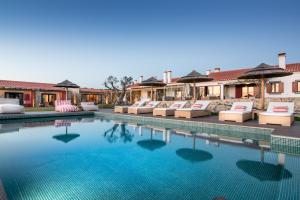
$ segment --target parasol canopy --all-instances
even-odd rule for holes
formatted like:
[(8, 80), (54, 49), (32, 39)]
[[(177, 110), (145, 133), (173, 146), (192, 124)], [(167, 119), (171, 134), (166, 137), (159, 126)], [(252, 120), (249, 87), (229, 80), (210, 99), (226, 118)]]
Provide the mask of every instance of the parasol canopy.
[(66, 100), (68, 100), (68, 88), (79, 88), (81, 87), (76, 84), (71, 82), (72, 81), (66, 80), (64, 81), (59, 83), (55, 85), (55, 87), (59, 87), (67, 89), (66, 90)]
[(267, 78), (271, 78), (287, 76), (292, 74), (291, 72), (287, 72), (282, 68), (277, 67), (275, 66), (271, 66), (267, 64), (263, 63), (261, 63), (261, 64), (254, 68), (248, 71), (239, 77), (237, 78), (240, 79), (254, 79)]
[(261, 97), (260, 105), (263, 110), (264, 108), (264, 100), (265, 82), (265, 78), (272, 78), (279, 77), (288, 76), (292, 74), (291, 72), (287, 72), (282, 68), (280, 68), (276, 66), (271, 66), (267, 64), (263, 63), (261, 63), (261, 64), (254, 68), (248, 71), (239, 77), (237, 78), (240, 79), (260, 79), (261, 84), (259, 85), (261, 86), (260, 93), (261, 91), (260, 99)]
[(285, 169), (283, 165), (278, 165), (256, 161), (246, 160), (239, 160), (236, 164), (238, 168), (242, 170), (249, 175), (261, 181), (279, 181), (283, 179), (287, 179), (292, 177), (292, 176), (291, 172)]
[(160, 148), (164, 147), (166, 144), (166, 142), (160, 140), (154, 139), (153, 138), (153, 128), (151, 131), (150, 139), (142, 140), (137, 142), (138, 145), (143, 148), (148, 150), (153, 151)]
[(193, 83), (193, 100), (196, 100), (196, 82), (205, 82), (213, 80), (213, 79), (194, 70), (193, 71), (177, 80), (178, 83)]
[(74, 133), (68, 133), (68, 127), (71, 126), (71, 121), (67, 120), (56, 120), (55, 122), (55, 126), (57, 127), (61, 127), (65, 126), (65, 133), (63, 134), (61, 134), (53, 136), (53, 140), (54, 139), (61, 141), (65, 143), (68, 143), (73, 140), (77, 138), (78, 137), (80, 137), (80, 134)]
[(146, 80), (141, 82), (140, 84), (139, 82), (139, 86), (150, 86), (151, 88), (151, 100), (153, 100), (153, 87), (162, 87), (166, 85), (167, 84), (163, 82), (159, 80), (158, 80), (154, 77), (150, 77), (150, 78)]

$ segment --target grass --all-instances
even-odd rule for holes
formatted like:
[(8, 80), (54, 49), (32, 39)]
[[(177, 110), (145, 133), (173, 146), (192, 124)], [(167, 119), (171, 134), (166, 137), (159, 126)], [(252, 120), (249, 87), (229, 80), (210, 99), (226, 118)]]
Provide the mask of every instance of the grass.
[(100, 104), (98, 105), (99, 109), (113, 109), (114, 107), (114, 105), (112, 104)]

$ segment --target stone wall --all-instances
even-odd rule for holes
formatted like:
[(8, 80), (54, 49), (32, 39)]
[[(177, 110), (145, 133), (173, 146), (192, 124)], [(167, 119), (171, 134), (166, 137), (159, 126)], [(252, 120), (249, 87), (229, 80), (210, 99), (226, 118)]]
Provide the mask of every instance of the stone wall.
[[(259, 107), (259, 100), (261, 99), (226, 99), (222, 100), (211, 100), (211, 102), (208, 108), (209, 110), (213, 112), (217, 112), (225, 110), (229, 110), (234, 102), (239, 102), (243, 101), (245, 102), (250, 101), (254, 102), (254, 109), (260, 108)], [(268, 103), (271, 102), (295, 102), (295, 111), (296, 113), (300, 113), (300, 98), (266, 98), (265, 103), (265, 108), (267, 108)], [(170, 101), (163, 101), (163, 103), (159, 106), (162, 107), (167, 107), (169, 106), (174, 102)], [(186, 107), (188, 107), (192, 104), (189, 101)]]

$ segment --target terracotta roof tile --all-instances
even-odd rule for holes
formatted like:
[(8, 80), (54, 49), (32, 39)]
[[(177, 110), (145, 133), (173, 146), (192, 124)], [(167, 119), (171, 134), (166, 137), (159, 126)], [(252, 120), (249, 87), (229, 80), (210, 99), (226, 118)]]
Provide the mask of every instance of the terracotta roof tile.
[(294, 63), (292, 64), (287, 64), (286, 67), (286, 71), (291, 72), (300, 72), (300, 63)]
[(42, 90), (62, 91), (64, 91), (64, 89), (62, 88), (55, 87), (54, 88), (55, 84), (45, 83), (29, 82), (19, 81), (3, 80), (0, 80), (0, 88), (13, 89), (21, 89)]
[(100, 93), (109, 92), (110, 90), (105, 89), (101, 89), (89, 88), (80, 88), (80, 92), (93, 93)]
[(227, 71), (213, 72), (208, 76), (214, 79), (214, 81), (220, 81), (235, 80), (240, 76), (246, 72), (250, 70), (250, 68), (244, 68), (246, 69), (229, 70)]

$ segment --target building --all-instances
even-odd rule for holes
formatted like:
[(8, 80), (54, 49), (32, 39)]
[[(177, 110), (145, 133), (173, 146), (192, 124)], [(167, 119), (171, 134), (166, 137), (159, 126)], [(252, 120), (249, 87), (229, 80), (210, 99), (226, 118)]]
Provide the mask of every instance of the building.
[[(46, 83), (26, 82), (22, 81), (0, 80), (0, 98), (17, 98), (20, 100), (20, 104), (26, 107), (45, 107), (54, 106), (55, 100), (66, 99), (66, 89), (62, 88), (55, 87), (55, 84)], [(68, 98), (71, 99), (74, 104), (78, 104), (78, 102), (83, 101), (87, 101), (94, 102), (97, 104), (106, 104), (110, 103), (111, 95), (111, 91), (107, 90), (100, 89), (86, 88), (78, 88), (74, 89), (68, 89)]]
[[(214, 81), (197, 83), (196, 96), (198, 100), (226, 100), (226, 102), (241, 100), (246, 99), (251, 99), (255, 100), (260, 98), (260, 84), (259, 80), (240, 80), (237, 78), (255, 66), (239, 69), (222, 71), (220, 67), (213, 70), (208, 70), (205, 72), (209, 77), (213, 78)], [(293, 72), (293, 74), (289, 76), (277, 78), (272, 78), (267, 80), (265, 94), (267, 101), (295, 101), (296, 105), (296, 109), (300, 110), (300, 63), (296, 63), (286, 64), (286, 53), (282, 53), (278, 55), (278, 65), (282, 68), (289, 72)], [(193, 95), (193, 91), (190, 84), (177, 83), (178, 77), (172, 78), (172, 71), (164, 71), (162, 81), (168, 84), (164, 87), (159, 87), (154, 89), (154, 96), (156, 100), (172, 101), (175, 100), (191, 100)], [(142, 98), (150, 98), (151, 88), (138, 86), (138, 82), (144, 81), (142, 75), (139, 80), (129, 87), (130, 95), (132, 102)]]

